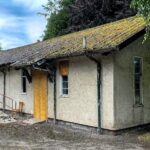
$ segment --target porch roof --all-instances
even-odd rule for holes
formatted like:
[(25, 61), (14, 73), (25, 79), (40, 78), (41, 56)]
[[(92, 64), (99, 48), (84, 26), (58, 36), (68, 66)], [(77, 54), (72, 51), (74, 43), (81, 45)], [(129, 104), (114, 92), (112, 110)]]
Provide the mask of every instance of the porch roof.
[[(141, 31), (145, 28), (145, 23), (143, 18), (141, 17), (136, 16), (132, 17), (109, 23), (96, 27), (73, 33), (58, 37), (48, 40), (42, 42), (38, 42), (33, 44), (4, 51), (0, 52), (0, 65), (8, 64), (12, 64), (14, 66), (21, 66), (30, 65), (40, 60), (45, 59), (52, 59), (70, 56), (75, 56), (84, 54), (86, 52), (95, 52), (102, 53), (117, 49), (118, 46), (123, 43), (130, 38)], [(85, 38), (86, 48), (84, 47), (83, 46), (83, 38)]]

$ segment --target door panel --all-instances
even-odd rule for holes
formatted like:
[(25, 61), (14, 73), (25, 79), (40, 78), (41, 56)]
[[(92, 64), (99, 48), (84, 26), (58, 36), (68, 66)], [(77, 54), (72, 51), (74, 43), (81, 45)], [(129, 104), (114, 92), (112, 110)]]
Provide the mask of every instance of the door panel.
[(47, 73), (46, 73), (42, 71), (34, 71), (33, 76), (34, 92), (34, 116), (36, 119), (45, 120), (48, 118), (47, 113), (48, 113), (47, 98)]

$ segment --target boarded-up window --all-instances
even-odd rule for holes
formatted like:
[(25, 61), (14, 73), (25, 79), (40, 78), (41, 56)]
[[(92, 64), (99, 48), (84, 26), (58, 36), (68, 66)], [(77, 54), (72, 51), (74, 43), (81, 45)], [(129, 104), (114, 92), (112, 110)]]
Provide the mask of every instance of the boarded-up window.
[(61, 76), (67, 76), (69, 73), (69, 62), (67, 61), (61, 61), (59, 64), (59, 72)]

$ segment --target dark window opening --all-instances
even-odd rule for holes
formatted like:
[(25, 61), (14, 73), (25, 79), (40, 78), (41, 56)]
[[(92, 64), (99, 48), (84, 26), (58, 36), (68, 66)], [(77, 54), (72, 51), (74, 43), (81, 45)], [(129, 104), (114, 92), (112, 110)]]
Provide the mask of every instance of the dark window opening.
[(142, 76), (142, 59), (138, 57), (135, 57), (134, 60), (134, 83), (135, 97), (135, 104), (142, 104), (142, 97), (141, 88), (142, 88), (141, 85), (142, 80), (141, 82)]
[(22, 92), (25, 93), (27, 92), (26, 81), (26, 75), (24, 69), (22, 72)]

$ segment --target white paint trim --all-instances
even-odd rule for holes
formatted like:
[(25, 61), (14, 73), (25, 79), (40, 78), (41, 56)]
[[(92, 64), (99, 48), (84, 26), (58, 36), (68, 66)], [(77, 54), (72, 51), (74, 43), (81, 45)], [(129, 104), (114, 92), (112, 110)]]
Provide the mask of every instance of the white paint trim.
[(59, 93), (60, 97), (65, 98), (69, 98), (69, 74), (68, 77), (68, 94), (63, 94), (62, 91), (62, 77), (59, 73), (59, 83), (60, 81), (59, 85), (60, 89), (59, 87), (60, 91), (60, 95)]
[(27, 92), (23, 93), (20, 93), (20, 95), (27, 95)]

